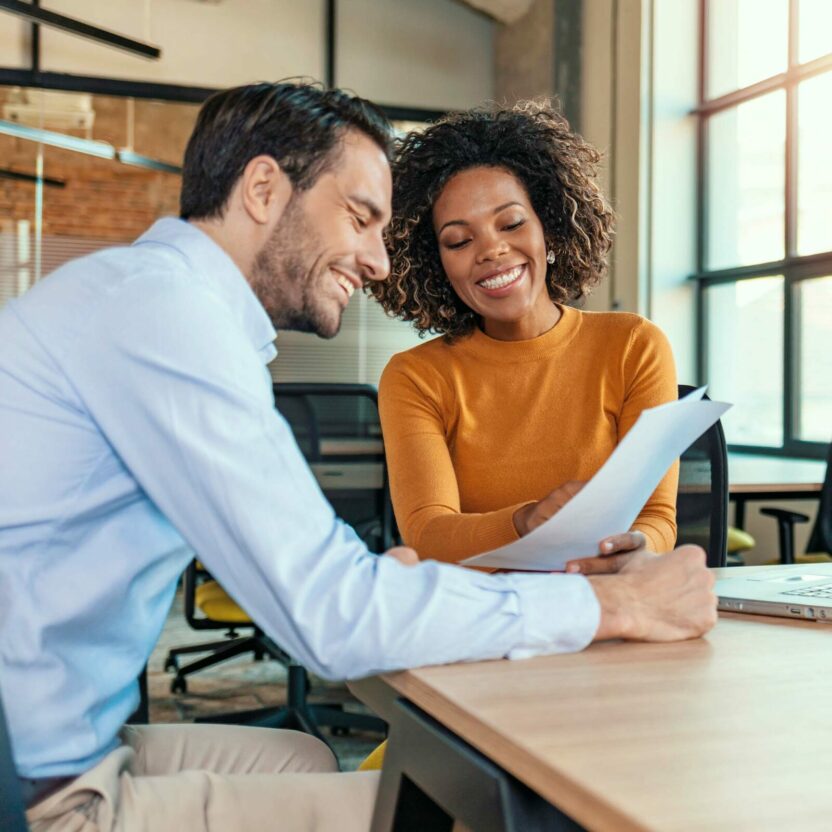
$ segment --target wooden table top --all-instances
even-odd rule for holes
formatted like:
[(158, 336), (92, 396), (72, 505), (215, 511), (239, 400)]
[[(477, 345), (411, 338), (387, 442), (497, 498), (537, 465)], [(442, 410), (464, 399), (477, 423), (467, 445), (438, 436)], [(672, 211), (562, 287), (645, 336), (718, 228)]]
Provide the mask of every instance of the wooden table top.
[(422, 668), (351, 684), (370, 705), (380, 686), (404, 696), (589, 829), (598, 830), (828, 830), (832, 825), (832, 672), (832, 627), (818, 623), (723, 613), (716, 628), (705, 639), (673, 644), (601, 643), (577, 654)]
[(756, 494), (797, 492), (806, 493), (820, 492), (825, 473), (826, 463), (819, 460), (796, 459), (744, 454), (729, 454), (728, 462), (729, 480), (729, 491), (733, 494)]

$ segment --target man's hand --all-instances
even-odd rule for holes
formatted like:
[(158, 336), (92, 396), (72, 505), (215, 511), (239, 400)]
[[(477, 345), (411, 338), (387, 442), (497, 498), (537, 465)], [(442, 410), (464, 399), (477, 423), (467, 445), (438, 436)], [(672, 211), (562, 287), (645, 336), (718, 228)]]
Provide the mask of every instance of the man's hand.
[(660, 557), (633, 557), (614, 575), (595, 575), (588, 578), (601, 606), (601, 621), (594, 640), (617, 638), (658, 642), (682, 640), (699, 637), (710, 630), (716, 622), (716, 597), (713, 591), (714, 577), (706, 566), (705, 552), (699, 547), (687, 545)]
[(516, 530), (521, 537), (528, 534), (555, 514), (584, 487), (586, 481), (568, 481), (538, 502), (523, 506), (514, 513), (513, 519)]
[(391, 557), (397, 560), (404, 565), (411, 566), (419, 563), (419, 557), (416, 551), (410, 547), (402, 546), (398, 546), (385, 551), (384, 556)]
[(647, 549), (647, 540), (644, 534), (637, 530), (605, 538), (599, 545), (599, 556), (578, 559), (567, 562), (565, 569), (566, 573), (583, 574), (587, 575), (617, 573), (635, 557), (651, 557), (655, 555)]

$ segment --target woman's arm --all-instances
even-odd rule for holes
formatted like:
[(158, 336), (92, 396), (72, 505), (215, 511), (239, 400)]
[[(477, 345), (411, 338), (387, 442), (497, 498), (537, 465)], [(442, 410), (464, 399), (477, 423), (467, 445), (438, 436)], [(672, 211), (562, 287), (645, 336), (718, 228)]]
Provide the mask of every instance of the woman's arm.
[[(649, 321), (643, 320), (633, 329), (624, 362), (625, 384), (625, 397), (618, 425), (618, 441), (620, 442), (633, 425), (642, 411), (677, 399), (678, 393), (675, 364), (670, 344), (662, 331)], [(678, 480), (678, 463), (675, 463), (661, 481), (636, 519), (633, 528), (644, 533), (647, 539), (647, 549), (661, 553), (673, 550), (676, 540), (676, 499)]]
[(397, 521), (404, 541), (418, 552), (420, 557), (452, 562), (499, 547), (520, 538), (513, 519), (515, 512), (527, 503), (520, 503), (487, 513), (462, 513), (456, 476), (445, 436), (446, 413), (451, 392), (444, 387), (445, 382), (430, 368), (414, 370), (405, 356), (395, 356), (382, 374), (379, 389), (379, 403), (392, 498)]

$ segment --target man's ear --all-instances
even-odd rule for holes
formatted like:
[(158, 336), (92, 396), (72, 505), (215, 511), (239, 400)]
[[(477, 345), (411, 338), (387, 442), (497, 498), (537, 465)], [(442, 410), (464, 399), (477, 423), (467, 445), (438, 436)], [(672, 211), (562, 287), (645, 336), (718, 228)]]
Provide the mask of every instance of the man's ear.
[(254, 157), (247, 163), (240, 180), (240, 196), (243, 208), (254, 222), (261, 225), (270, 224), (281, 216), (291, 198), (293, 189), (289, 178), (274, 158), (265, 154)]

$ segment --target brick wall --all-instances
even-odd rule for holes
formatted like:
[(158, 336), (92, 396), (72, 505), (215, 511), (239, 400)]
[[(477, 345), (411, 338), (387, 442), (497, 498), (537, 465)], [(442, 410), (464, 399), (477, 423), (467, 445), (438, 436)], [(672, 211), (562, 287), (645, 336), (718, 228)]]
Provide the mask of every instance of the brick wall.
[[(159, 216), (177, 213), (180, 181), (177, 175), (146, 170), (51, 147), (44, 147), (44, 175), (65, 182), (64, 188), (44, 187), (43, 235), (113, 241), (132, 240)], [(135, 101), (133, 146), (136, 152), (178, 165), (199, 108), (192, 105)], [(95, 96), (93, 100), (96, 117), (91, 137), (122, 148), (128, 144), (127, 112), (128, 102), (124, 99)], [(31, 184), (0, 177), (0, 230), (10, 232), (19, 220), (29, 220), (34, 226), (35, 186)], [(37, 146), (32, 142), (0, 135), (0, 167), (31, 174), (35, 172)], [(5, 101), (5, 93), (0, 90), (0, 104)]]

